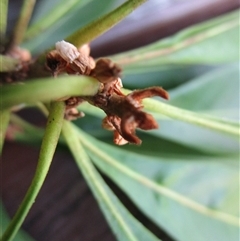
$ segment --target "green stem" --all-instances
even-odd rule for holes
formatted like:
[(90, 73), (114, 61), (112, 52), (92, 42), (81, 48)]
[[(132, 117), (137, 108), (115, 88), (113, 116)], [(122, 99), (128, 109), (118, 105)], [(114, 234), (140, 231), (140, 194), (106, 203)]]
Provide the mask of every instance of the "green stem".
[(8, 5), (8, 0), (0, 0), (0, 39), (2, 44), (3, 38), (4, 40), (7, 25), (7, 21)]
[(9, 48), (13, 47), (11, 46), (16, 46), (20, 45), (23, 39), (25, 33), (34, 8), (36, 0), (24, 0), (24, 1), (20, 14), (19, 18), (15, 27), (13, 33), (11, 41)]
[(1, 155), (3, 147), (4, 141), (5, 136), (9, 121), (10, 116), (10, 112), (9, 110), (5, 110), (0, 112), (0, 155)]
[[(0, 111), (0, 155), (2, 154), (3, 144), (4, 144), (4, 140), (8, 125), (10, 117), (10, 111), (9, 109), (5, 109), (7, 110)], [(0, 96), (1, 94), (0, 103), (0, 110), (2, 106), (2, 96), (3, 90), (1, 86), (0, 87)], [(0, 60), (0, 67), (2, 67), (2, 60)], [(2, 8), (3, 1), (0, 0), (1, 2), (0, 8), (1, 6)], [(1, 13), (2, 11), (2, 9), (0, 9)], [(1, 19), (3, 17), (1, 16), (0, 16)], [(3, 10), (4, 12), (4, 9)]]
[(13, 239), (23, 222), (34, 202), (42, 186), (48, 172), (58, 141), (61, 131), (62, 126), (65, 107), (64, 102), (53, 102), (51, 106), (46, 128), (41, 147), (39, 157), (38, 163), (34, 177), (30, 186), (19, 208), (16, 213), (2, 237), (1, 241), (9, 241)]
[(71, 35), (65, 40), (69, 42), (70, 42), (76, 46), (80, 46), (91, 41), (95, 38), (99, 36), (108, 30), (119, 22), (132, 12), (135, 9), (146, 1), (147, 0), (129, 0), (111, 12), (96, 20), (92, 22), (83, 28), (77, 31)]
[(26, 103), (30, 104), (35, 103), (39, 101), (46, 102), (68, 96), (94, 95), (98, 90), (99, 86), (99, 82), (95, 79), (89, 77), (83, 76), (66, 76), (55, 79), (53, 78), (43, 78), (29, 81), (24, 84), (18, 85), (10, 85), (1, 87), (2, 91), (1, 100), (1, 104), (0, 109), (8, 108), (22, 103)]

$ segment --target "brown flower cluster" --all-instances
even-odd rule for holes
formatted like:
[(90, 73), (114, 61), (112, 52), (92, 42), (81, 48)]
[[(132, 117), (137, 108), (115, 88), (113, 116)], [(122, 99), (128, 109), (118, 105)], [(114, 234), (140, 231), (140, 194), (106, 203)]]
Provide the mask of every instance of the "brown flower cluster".
[(46, 65), (52, 72), (55, 77), (60, 73), (63, 72), (76, 75), (87, 75), (96, 78), (101, 84), (97, 94), (93, 96), (87, 96), (71, 97), (64, 100), (66, 104), (66, 110), (65, 117), (70, 120), (84, 116), (84, 114), (77, 111), (76, 106), (85, 101), (101, 109), (106, 113), (106, 117), (103, 119), (102, 124), (103, 128), (114, 132), (114, 144), (121, 145), (128, 143), (141, 144), (141, 140), (137, 136), (135, 132), (137, 128), (145, 130), (149, 130), (158, 128), (158, 124), (151, 115), (143, 111), (142, 99), (150, 97), (157, 96), (168, 99), (168, 93), (160, 87), (152, 87), (140, 90), (136, 90), (127, 95), (123, 94), (121, 90), (122, 86), (122, 82), (120, 78), (121, 68), (109, 59), (104, 58), (100, 59), (96, 62), (94, 60), (90, 55), (90, 49), (88, 45), (85, 45), (78, 49), (71, 44), (64, 41), (56, 42), (56, 49), (48, 53)]

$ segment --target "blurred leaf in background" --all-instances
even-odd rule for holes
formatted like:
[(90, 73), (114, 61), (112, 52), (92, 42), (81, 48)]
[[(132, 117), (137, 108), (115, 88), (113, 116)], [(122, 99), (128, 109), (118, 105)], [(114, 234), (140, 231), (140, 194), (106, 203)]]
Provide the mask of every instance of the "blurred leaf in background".
[(162, 227), (177, 240), (233, 240), (237, 240), (239, 234), (238, 217), (239, 213), (238, 204), (238, 183), (237, 181), (239, 172), (237, 162), (239, 158), (233, 157), (230, 161), (228, 157), (224, 158), (202, 157), (173, 157), (169, 156), (164, 158), (156, 158), (123, 151), (95, 141), (91, 137), (84, 136), (83, 143), (94, 162), (102, 171), (120, 186), (146, 215)]
[[(143, 144), (143, 148), (125, 147), (132, 152), (128, 152), (114, 148), (85, 136), (81, 138), (88, 153), (99, 168), (122, 188), (143, 212), (163, 228), (173, 237), (177, 240), (189, 241), (196, 240), (239, 240), (239, 181), (239, 137), (196, 126), (182, 121), (165, 118), (152, 113), (159, 120), (160, 129), (149, 133), (144, 137), (152, 143), (148, 145)], [(124, 68), (124, 83), (132, 88), (139, 88), (139, 86), (158, 85), (165, 84), (172, 88), (169, 92), (171, 98), (169, 104), (183, 109), (192, 111), (201, 116), (234, 126), (239, 127), (239, 32), (239, 10), (187, 29), (168, 39), (128, 52), (111, 56), (115, 61), (121, 63)], [(195, 74), (185, 82), (186, 73), (191, 73), (195, 68)], [(161, 145), (168, 146), (165, 152)], [(158, 138), (147, 138), (150, 134)], [(96, 136), (101, 139), (101, 134)], [(139, 155), (138, 152), (146, 154)], [(106, 136), (103, 140), (108, 140)]]
[[(99, 1), (87, 0), (81, 1), (71, 0), (70, 3), (68, 1), (69, 10), (66, 9), (65, 1), (42, 1), (40, 7), (37, 9), (35, 18), (33, 18), (33, 22), (26, 34), (26, 42), (22, 45), (30, 50), (34, 54), (38, 54), (47, 49), (51, 47), (58, 41), (64, 39), (68, 36), (92, 21), (109, 12), (125, 1), (119, 0), (104, 0), (100, 2)], [(42, 30), (42, 19), (46, 24), (46, 28)], [(51, 23), (49, 26), (48, 18), (51, 19)]]
[[(131, 145), (120, 147), (113, 146), (111, 133), (101, 129), (101, 119), (105, 116), (102, 111), (85, 103), (78, 108), (86, 113), (85, 117), (76, 121), (69, 127), (73, 132), (65, 141), (61, 138), (61, 144), (68, 144), (80, 169), (92, 190), (106, 218), (119, 240), (158, 240), (129, 213), (110, 189), (92, 165), (91, 161), (107, 176), (121, 188), (141, 211), (160, 228), (166, 231), (174, 240), (185, 241), (226, 240), (237, 241), (239, 237), (239, 135), (235, 133), (239, 130), (239, 9), (227, 14), (187, 28), (172, 36), (133, 50), (109, 56), (114, 61), (122, 66), (124, 87), (135, 89), (157, 85), (168, 89), (171, 100), (167, 102), (156, 100), (144, 102), (146, 111), (150, 111), (159, 123), (160, 128), (154, 131), (137, 133), (144, 140), (141, 147)], [(43, 0), (36, 11), (22, 46), (28, 49), (36, 56), (54, 45), (56, 41), (64, 39), (82, 27), (113, 9), (124, 1), (69, 0), (67, 8), (65, 1)], [(12, 115), (11, 121), (31, 131), (19, 133), (18, 140), (28, 143), (38, 141), (42, 134), (40, 129), (36, 130)], [(56, 86), (52, 86), (47, 92), (50, 97)], [(167, 109), (175, 111), (172, 116)], [(212, 124), (205, 126), (203, 122)]]

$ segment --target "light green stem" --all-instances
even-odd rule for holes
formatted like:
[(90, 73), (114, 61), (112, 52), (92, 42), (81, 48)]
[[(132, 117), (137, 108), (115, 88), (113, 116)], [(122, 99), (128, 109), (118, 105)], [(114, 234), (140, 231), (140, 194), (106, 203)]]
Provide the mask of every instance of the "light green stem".
[(19, 208), (16, 213), (2, 237), (1, 241), (10, 241), (13, 239), (23, 222), (33, 204), (42, 186), (48, 172), (58, 141), (61, 132), (62, 126), (65, 107), (64, 102), (53, 102), (51, 106), (46, 128), (41, 147), (39, 157), (38, 163), (34, 177), (30, 186)]
[(8, 5), (8, 0), (0, 0), (0, 38), (1, 42), (2, 42), (5, 36), (6, 29), (7, 25), (7, 21)]
[(23, 103), (31, 104), (35, 103), (39, 101), (46, 102), (57, 99), (63, 97), (69, 96), (92, 95), (96, 94), (98, 90), (99, 86), (99, 82), (95, 79), (89, 77), (81, 76), (66, 76), (59, 78), (55, 79), (51, 78), (43, 78), (29, 81), (24, 84), (19, 85), (10, 85), (2, 87), (1, 104), (0, 108), (3, 109), (7, 108)]
[(74, 33), (67, 38), (66, 41), (70, 42), (76, 46), (80, 46), (91, 41), (95, 38), (99, 36), (108, 30), (119, 22), (132, 12), (135, 9), (146, 1), (147, 0), (129, 0), (111, 12), (96, 20), (90, 23), (90, 24), (79, 30)]
[(32, 15), (33, 9), (35, 5), (36, 0), (24, 0), (24, 1), (20, 14), (19, 18), (15, 27), (13, 33), (11, 42), (10, 47), (15, 46), (19, 46), (22, 41), (28, 25), (30, 19)]
[(1, 155), (4, 142), (4, 140), (5, 136), (9, 121), (10, 116), (10, 112), (9, 110), (5, 110), (0, 112), (0, 155)]
[[(2, 152), (4, 141), (5, 136), (9, 121), (10, 117), (10, 110), (8, 109), (6, 109), (2, 111), (0, 110), (0, 154), (1, 156)], [(0, 87), (0, 96), (1, 94), (0, 101), (0, 109), (1, 109), (2, 103), (2, 93), (3, 91), (1, 85)], [(0, 0), (1, 4), (0, 7), (2, 7), (3, 1)], [(2, 62), (0, 59), (0, 67), (2, 66)], [(0, 13), (1, 12), (5, 10), (0, 9)], [(0, 16), (1, 19), (3, 17), (1, 16)]]

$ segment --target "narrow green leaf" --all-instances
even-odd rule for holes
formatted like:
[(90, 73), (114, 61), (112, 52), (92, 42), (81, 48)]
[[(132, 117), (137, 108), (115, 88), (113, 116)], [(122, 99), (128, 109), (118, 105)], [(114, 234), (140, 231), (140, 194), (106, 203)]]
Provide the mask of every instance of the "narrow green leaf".
[(171, 118), (204, 127), (210, 129), (229, 134), (238, 137), (239, 135), (239, 131), (238, 126), (235, 125), (230, 122), (224, 121), (226, 122), (219, 121), (218, 119), (214, 119), (210, 117), (209, 118), (205, 115), (198, 114), (190, 111), (175, 107), (155, 100), (146, 100), (145, 103), (147, 103), (146, 109), (153, 111), (160, 114), (165, 115)]
[[(76, 31), (102, 16), (107, 13), (111, 11), (119, 5), (119, 0), (107, 0), (95, 1), (89, 0), (89, 3), (82, 7), (82, 1), (79, 1), (78, 5), (69, 11), (63, 16), (54, 24), (45, 30), (44, 34), (39, 34), (32, 38), (22, 44), (23, 47), (31, 51), (34, 55), (38, 55), (43, 53), (46, 49), (50, 49), (56, 42), (60, 40), (65, 39)], [(59, 1), (57, 2), (55, 0), (51, 1), (46, 1), (39, 6), (36, 10), (36, 21), (40, 20), (49, 11), (54, 10)], [(60, 1), (65, 5), (65, 0)]]
[(102, 210), (105, 215), (108, 222), (110, 226), (113, 230), (119, 241), (157, 241), (158, 239), (152, 234), (140, 223), (135, 219), (119, 201), (118, 199), (111, 190), (106, 184), (91, 162), (80, 142), (78, 135), (71, 124), (65, 121), (63, 128), (63, 134), (74, 157), (78, 165), (90, 187)]
[[(10, 117), (11, 124), (12, 124), (18, 128), (17, 130), (11, 137), (13, 141), (19, 142), (30, 145), (34, 145), (38, 146), (40, 145), (44, 135), (44, 129), (33, 125), (20, 117), (12, 113)], [(62, 145), (66, 145), (64, 139), (60, 136), (58, 143)], [(48, 116), (48, 111), (43, 113), (44, 115)]]
[(24, 0), (20, 14), (17, 22), (14, 29), (11, 41), (11, 46), (15, 46), (13, 45), (19, 46), (22, 41), (25, 33), (34, 8), (36, 0)]
[(189, 81), (217, 67), (216, 66), (196, 65), (182, 65), (176, 64), (174, 65), (162, 65), (145, 68), (144, 67), (140, 68), (135, 68), (129, 71), (124, 67), (124, 70), (122, 78), (122, 82), (124, 83), (124, 87), (128, 89), (146, 88), (150, 86), (162, 86), (168, 90), (173, 88), (179, 85)]
[(30, 186), (21, 204), (2, 237), (0, 241), (9, 241), (13, 239), (25, 219), (35, 200), (42, 186), (48, 172), (58, 141), (61, 132), (64, 114), (65, 106), (63, 102), (55, 102), (51, 104), (50, 111), (45, 132), (42, 143), (39, 156), (38, 165), (34, 177)]
[(237, 120), (238, 118), (237, 112), (235, 115), (228, 115), (228, 111), (232, 109), (238, 110), (240, 105), (238, 101), (239, 99), (239, 86), (240, 82), (239, 77), (239, 63), (234, 64), (229, 64), (224, 66), (220, 66), (217, 68), (193, 79), (187, 83), (181, 85), (174, 89), (170, 90), (171, 99), (169, 101), (172, 105), (198, 112), (217, 112), (221, 110), (225, 110), (226, 112), (223, 117), (227, 120)]
[[(223, 164), (229, 160), (229, 156), (225, 158), (225, 162), (219, 162), (219, 158), (202, 158), (185, 160), (166, 158), (157, 158), (135, 154), (130, 152), (122, 151), (118, 148), (114, 148), (100, 142), (83, 133), (76, 129), (79, 134), (83, 144), (91, 158), (97, 166), (123, 189), (141, 210), (157, 223), (176, 239), (183, 241), (198, 241), (211, 239), (224, 241), (227, 240), (237, 240), (240, 224), (238, 209), (238, 199), (235, 194), (238, 188), (238, 183), (235, 182), (238, 175), (237, 164), (237, 158), (234, 158), (234, 166)], [(224, 201), (225, 198), (232, 201), (227, 207)], [(181, 221), (184, 216), (184, 222)], [(228, 190), (232, 187), (231, 191)]]
[(67, 5), (65, 1), (61, 1), (56, 4), (52, 9), (48, 9), (48, 12), (40, 19), (32, 25), (30, 27), (28, 30), (25, 35), (25, 40), (29, 40), (27, 39), (33, 38), (37, 35), (38, 35), (45, 31), (53, 25), (58, 21), (60, 21), (62, 17), (68, 13), (68, 12), (77, 7), (82, 7), (86, 4), (90, 2), (92, 0), (80, 0), (82, 1), (76, 0), (69, 0)]
[(12, 140), (17, 141), (26, 141), (30, 140), (30, 143), (28, 141), (28, 144), (34, 143), (41, 143), (41, 141), (44, 135), (44, 129), (37, 127), (29, 123), (23, 119), (16, 115), (12, 113), (10, 117), (11, 124), (19, 128), (19, 131), (17, 131), (11, 136)]
[(2, 41), (4, 38), (6, 30), (7, 25), (7, 21), (8, 7), (8, 0), (0, 0), (0, 16), (1, 14), (0, 21), (0, 40)]
[(76, 46), (80, 46), (91, 41), (102, 34), (108, 30), (116, 24), (123, 19), (135, 9), (146, 1), (147, 0), (129, 0), (111, 12), (96, 20), (92, 22), (83, 28), (77, 31), (68, 37), (66, 40)]
[[(0, 201), (0, 213), (1, 217), (0, 234), (0, 238), (3, 234), (3, 233), (7, 226), (10, 221), (10, 218), (9, 218), (7, 213), (2, 203), (2, 201)], [(33, 241), (33, 237), (32, 239), (27, 233), (22, 230), (19, 230), (18, 234), (16, 236), (13, 240), (14, 241)]]
[(3, 110), (5, 111), (0, 111), (0, 157), (1, 155), (4, 143), (5, 136), (7, 129), (9, 121), (10, 113), (10, 111), (8, 110)]
[(113, 60), (124, 67), (126, 73), (134, 72), (140, 68), (146, 70), (150, 68), (154, 68), (157, 69), (160, 65), (167, 64), (207, 64), (224, 63), (238, 61), (239, 57), (238, 51), (239, 47), (238, 41), (239, 37), (239, 10), (238, 10), (228, 14), (188, 28), (173, 36), (141, 48), (124, 53), (109, 57), (113, 59)]
[[(196, 125), (204, 127), (210, 129), (225, 133), (238, 137), (239, 135), (239, 131), (238, 126), (235, 125), (230, 122), (223, 122), (216, 119), (210, 117), (210, 118), (205, 115), (202, 115), (195, 112), (190, 111), (170, 105), (166, 103), (151, 99), (148, 99), (143, 101), (143, 103), (145, 107), (145, 109), (174, 119), (186, 122)], [(129, 93), (131, 91), (127, 90), (122, 91), (125, 93)]]
[[(185, 110), (189, 110), (194, 114), (194, 118), (204, 119), (214, 125), (217, 124), (213, 129), (199, 126), (181, 120), (188, 117), (186, 116), (171, 119), (159, 119), (157, 115), (156, 117), (159, 121), (160, 129), (153, 132), (151, 134), (158, 136), (180, 143), (189, 147), (190, 146), (205, 152), (218, 153), (239, 153), (239, 138), (231, 138), (234, 136), (239, 137), (239, 69), (239, 64), (235, 64), (220, 67), (194, 79), (170, 91), (169, 90), (170, 97), (169, 104), (177, 107), (183, 110), (183, 115), (185, 115)], [(152, 100), (147, 100), (145, 106), (149, 103), (149, 110), (152, 108), (150, 102), (156, 102)], [(214, 131), (218, 125), (219, 131)], [(234, 135), (226, 135), (227, 132)], [(225, 131), (220, 129), (223, 127)], [(158, 104), (157, 104), (155, 110), (157, 109)], [(208, 125), (210, 123), (204, 123)]]
[(8, 56), (0, 55), (0, 72), (9, 72), (14, 71), (16, 70), (19, 63), (19, 60), (13, 58)]
[(16, 85), (2, 86), (1, 103), (1, 107), (2, 109), (11, 107), (12, 106), (23, 103), (35, 103), (39, 101), (43, 101), (44, 102), (68, 96), (93, 95), (96, 93), (99, 87), (99, 82), (92, 78), (84, 76), (66, 76), (55, 79), (53, 78), (47, 78), (32, 80), (27, 82), (23, 84)]

